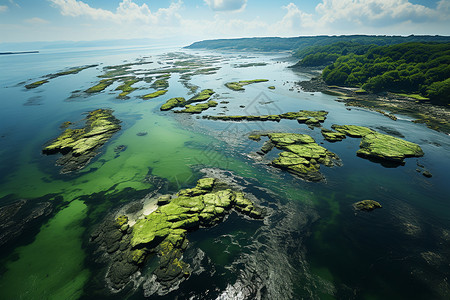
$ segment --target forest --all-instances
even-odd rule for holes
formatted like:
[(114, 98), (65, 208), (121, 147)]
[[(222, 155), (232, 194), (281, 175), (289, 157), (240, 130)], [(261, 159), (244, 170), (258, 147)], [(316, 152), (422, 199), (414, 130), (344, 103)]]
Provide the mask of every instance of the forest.
[[(323, 70), (322, 77), (327, 84), (354, 87), (360, 87), (366, 91), (375, 92), (387, 91), (407, 93), (417, 93), (436, 101), (444, 103), (450, 103), (450, 43), (421, 43), (413, 42), (387, 46), (362, 45), (359, 47), (355, 45), (331, 45), (326, 47), (331, 49), (330, 53), (324, 52), (319, 52), (305, 56), (306, 65), (321, 64), (335, 60)], [(340, 47), (341, 53), (337, 54)]]

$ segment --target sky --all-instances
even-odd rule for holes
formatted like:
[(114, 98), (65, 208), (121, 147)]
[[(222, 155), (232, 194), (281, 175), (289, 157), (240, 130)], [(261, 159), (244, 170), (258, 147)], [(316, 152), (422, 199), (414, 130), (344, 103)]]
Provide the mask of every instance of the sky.
[(284, 37), (297, 36), (358, 34), (397, 35), (423, 34), (436, 35), (450, 35), (450, 0), (302, 0), (298, 1), (258, 0), (174, 0), (170, 1), (154, 0), (0, 0), (0, 43), (11, 42), (44, 41), (79, 41), (125, 39), (146, 39), (195, 41), (206, 39), (266, 36), (280, 36)]

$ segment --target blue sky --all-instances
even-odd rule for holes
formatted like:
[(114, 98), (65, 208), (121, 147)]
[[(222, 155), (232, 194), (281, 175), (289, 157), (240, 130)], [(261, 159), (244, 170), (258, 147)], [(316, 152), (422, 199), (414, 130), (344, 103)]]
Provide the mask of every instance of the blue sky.
[(264, 36), (280, 36), (362, 34), (385, 34), (389, 35), (430, 34), (450, 35), (450, 0), (302, 0), (298, 1), (250, 0), (175, 0), (171, 1), (153, 0), (0, 0), (0, 42), (49, 41), (71, 40), (76, 41), (134, 38), (179, 39), (184, 41), (217, 38)]

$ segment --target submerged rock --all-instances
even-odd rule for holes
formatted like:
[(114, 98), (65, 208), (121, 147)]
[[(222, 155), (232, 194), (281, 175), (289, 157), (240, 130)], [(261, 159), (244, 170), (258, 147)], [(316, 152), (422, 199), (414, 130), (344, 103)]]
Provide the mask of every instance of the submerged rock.
[(371, 211), (378, 208), (382, 208), (381, 204), (376, 201), (372, 200), (363, 200), (353, 204), (354, 208), (358, 210), (367, 211)]
[(0, 207), (0, 246), (4, 249), (6, 245), (14, 241), (25, 233), (30, 233), (30, 231), (39, 230), (40, 226), (53, 211), (53, 206), (51, 202), (41, 202), (35, 203), (33, 201), (22, 199), (11, 204)]
[(89, 112), (87, 118), (85, 127), (80, 129), (72, 129), (68, 128), (57, 138), (42, 150), (42, 153), (48, 155), (58, 153), (64, 155), (57, 160), (57, 164), (62, 166), (61, 173), (67, 173), (84, 167), (97, 154), (96, 151), (112, 137), (114, 133), (120, 130), (121, 126), (118, 124), (121, 122), (112, 115), (113, 110), (101, 109)]
[(91, 241), (95, 242), (110, 255), (111, 263), (106, 277), (109, 287), (115, 291), (119, 291), (132, 281), (134, 274), (142, 268), (148, 259), (157, 258), (159, 262), (153, 270), (155, 278), (155, 283), (158, 287), (158, 294), (163, 295), (169, 292), (181, 282), (190, 276), (191, 270), (190, 266), (182, 260), (183, 253), (188, 244), (186, 237), (187, 233), (202, 227), (210, 227), (222, 222), (225, 216), (233, 210), (254, 219), (263, 219), (264, 211), (247, 199), (243, 193), (231, 190), (226, 184), (218, 182), (213, 178), (204, 178), (199, 180), (194, 188), (181, 190), (173, 198), (169, 195), (160, 196), (154, 200), (158, 207), (147, 215), (142, 216), (133, 222), (125, 215), (121, 215), (114, 219), (105, 221), (91, 236)]

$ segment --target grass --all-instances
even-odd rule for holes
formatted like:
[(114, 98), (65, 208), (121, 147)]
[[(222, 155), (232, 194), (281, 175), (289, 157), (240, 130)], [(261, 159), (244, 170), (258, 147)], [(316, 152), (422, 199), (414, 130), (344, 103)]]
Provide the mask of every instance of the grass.
[(400, 93), (396, 94), (396, 95), (404, 97), (406, 97), (421, 101), (428, 101), (431, 99), (422, 96), (418, 94), (401, 94)]

